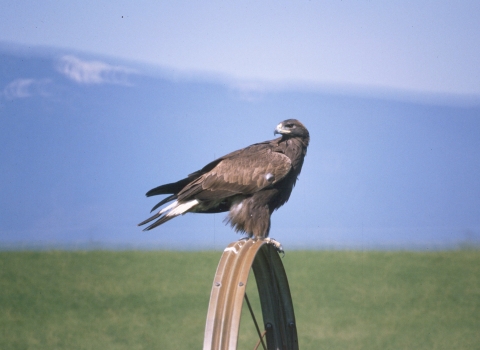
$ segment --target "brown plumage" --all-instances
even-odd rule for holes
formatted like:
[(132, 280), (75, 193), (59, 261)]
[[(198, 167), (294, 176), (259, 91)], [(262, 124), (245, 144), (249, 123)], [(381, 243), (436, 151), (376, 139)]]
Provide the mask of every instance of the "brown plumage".
[(169, 202), (174, 201), (138, 226), (142, 225), (157, 220), (143, 230), (150, 230), (181, 214), (189, 212), (202, 213), (215, 213), (229, 211), (226, 221), (230, 223), (236, 231), (245, 232), (249, 237), (262, 238), (268, 237), (270, 226), (270, 217), (273, 211), (282, 206), (289, 198), (301, 170), (309, 141), (309, 133), (302, 123), (294, 119), (282, 121), (275, 129), (275, 134), (281, 134), (280, 138), (255, 144), (231, 153), (219, 158), (181, 180), (154, 188), (146, 193), (147, 196), (170, 194), (155, 206), (152, 211)]

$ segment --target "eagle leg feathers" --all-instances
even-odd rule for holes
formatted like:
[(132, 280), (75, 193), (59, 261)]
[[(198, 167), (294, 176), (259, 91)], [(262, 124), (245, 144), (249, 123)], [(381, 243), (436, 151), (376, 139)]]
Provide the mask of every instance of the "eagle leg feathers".
[(235, 201), (232, 204), (228, 215), (224, 220), (233, 227), (236, 232), (246, 233), (250, 238), (255, 237), (253, 238), (263, 239), (269, 236), (270, 224), (270, 211), (267, 204), (259, 203), (258, 196), (254, 195), (249, 197)]

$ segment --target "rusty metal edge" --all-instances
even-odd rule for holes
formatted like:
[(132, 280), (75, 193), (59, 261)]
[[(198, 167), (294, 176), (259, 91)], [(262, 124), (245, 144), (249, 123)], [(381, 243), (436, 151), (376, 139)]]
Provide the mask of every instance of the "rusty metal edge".
[[(236, 349), (243, 302), (250, 268), (253, 267), (262, 306), (262, 312), (267, 333), (268, 348), (279, 348), (298, 349), (298, 342), (292, 302), (286, 274), (276, 249), (265, 241), (248, 239), (230, 243), (224, 251), (218, 265), (212, 287), (206, 323), (203, 350), (226, 349)], [(261, 250), (262, 254), (256, 254)], [(266, 326), (271, 325), (270, 329)]]

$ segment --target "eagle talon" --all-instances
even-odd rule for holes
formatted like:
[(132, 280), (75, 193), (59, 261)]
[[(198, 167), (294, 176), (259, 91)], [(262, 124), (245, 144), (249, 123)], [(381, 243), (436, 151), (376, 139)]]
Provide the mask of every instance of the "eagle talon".
[(273, 245), (277, 252), (282, 254), (282, 258), (285, 256), (285, 252), (281, 243), (276, 240), (272, 238), (265, 238), (264, 241), (268, 244)]

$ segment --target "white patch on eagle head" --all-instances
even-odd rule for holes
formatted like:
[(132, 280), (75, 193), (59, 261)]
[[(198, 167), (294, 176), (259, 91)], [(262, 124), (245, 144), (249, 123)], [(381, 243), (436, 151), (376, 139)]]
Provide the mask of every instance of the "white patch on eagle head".
[(286, 134), (291, 133), (291, 131), (287, 129), (284, 129), (284, 127), (283, 122), (279, 124), (278, 124), (275, 130), (274, 134)]
[(265, 179), (269, 182), (273, 182), (274, 180), (274, 175), (270, 173), (268, 173), (265, 175)]

